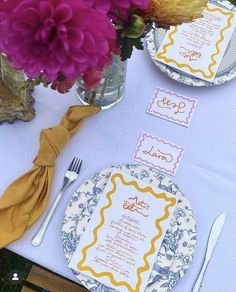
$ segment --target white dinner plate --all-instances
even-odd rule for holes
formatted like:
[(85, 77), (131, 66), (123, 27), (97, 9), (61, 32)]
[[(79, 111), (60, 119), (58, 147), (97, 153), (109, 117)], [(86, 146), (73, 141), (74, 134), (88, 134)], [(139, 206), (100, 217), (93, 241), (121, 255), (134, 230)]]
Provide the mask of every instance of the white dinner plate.
[[(196, 225), (192, 209), (188, 201), (179, 187), (163, 174), (154, 169), (144, 166), (128, 164), (117, 166), (109, 167), (98, 172), (86, 180), (72, 197), (68, 205), (63, 219), (62, 234), (62, 242), (67, 264), (70, 261), (96, 207), (101, 196), (112, 171), (114, 168), (122, 171), (141, 180), (145, 180), (152, 184), (158, 185), (158, 187), (175, 195), (178, 196), (178, 202), (169, 227), (163, 240), (161, 248), (158, 254), (148, 282), (145, 292), (163, 292), (170, 291), (187, 271), (191, 264), (196, 246)], [(72, 270), (75, 275), (81, 284), (91, 291), (98, 292), (107, 292), (116, 290), (109, 288), (95, 280), (73, 270)]]
[[(234, 33), (228, 46), (220, 66), (216, 76), (213, 82), (209, 82), (192, 76), (177, 69), (171, 67), (160, 62), (155, 59), (156, 52), (157, 52), (166, 34), (166, 30), (162, 29), (154, 28), (147, 34), (146, 39), (147, 48), (150, 55), (153, 61), (158, 68), (165, 74), (171, 78), (186, 85), (202, 87), (203, 86), (207, 87), (217, 85), (223, 84), (223, 83), (231, 80), (236, 77), (236, 30)], [(227, 9), (236, 12), (236, 8), (233, 4), (228, 1), (222, 0), (212, 0), (208, 1), (219, 6)]]

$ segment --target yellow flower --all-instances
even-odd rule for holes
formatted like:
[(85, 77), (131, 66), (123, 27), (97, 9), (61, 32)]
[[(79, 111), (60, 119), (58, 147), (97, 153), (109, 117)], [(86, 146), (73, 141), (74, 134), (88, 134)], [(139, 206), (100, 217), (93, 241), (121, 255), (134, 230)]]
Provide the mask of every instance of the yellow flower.
[(168, 28), (169, 26), (174, 25), (190, 22), (193, 20), (202, 16), (202, 12), (206, 6), (208, 1), (206, 0), (151, 0), (150, 8), (146, 11), (144, 15), (145, 19), (150, 19), (154, 21), (158, 27)]

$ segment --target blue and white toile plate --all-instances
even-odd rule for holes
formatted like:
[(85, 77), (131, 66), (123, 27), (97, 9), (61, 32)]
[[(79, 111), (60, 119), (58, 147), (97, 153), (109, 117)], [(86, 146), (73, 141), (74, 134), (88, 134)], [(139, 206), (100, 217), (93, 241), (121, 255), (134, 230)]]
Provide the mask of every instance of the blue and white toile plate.
[[(196, 226), (195, 221), (191, 207), (187, 199), (177, 185), (173, 183), (170, 179), (163, 174), (151, 168), (143, 166), (130, 164), (119, 166), (109, 167), (98, 172), (84, 182), (70, 200), (63, 219), (62, 234), (62, 242), (67, 264), (70, 261), (96, 207), (108, 180), (113, 169), (120, 170), (139, 179), (148, 181), (151, 184), (159, 185), (158, 187), (175, 195), (178, 196), (178, 203), (169, 227), (164, 238), (161, 248), (158, 254), (146, 288), (144, 292), (165, 292), (170, 291), (187, 271), (191, 264), (196, 246)], [(91, 291), (98, 292), (110, 292), (115, 290), (107, 287), (99, 282), (73, 270), (72, 270), (81, 284)]]
[[(194, 77), (162, 63), (158, 62), (155, 58), (156, 53), (158, 50), (166, 34), (166, 30), (160, 29), (155, 28), (148, 33), (146, 37), (146, 42), (148, 51), (153, 61), (158, 68), (165, 74), (171, 78), (179, 82), (183, 83), (187, 85), (200, 87), (204, 86), (206, 87), (223, 84), (224, 83), (231, 80), (236, 77), (236, 53), (235, 55), (236, 47), (236, 30), (234, 33), (229, 44), (222, 61), (217, 74), (213, 82), (209, 82), (198, 78), (194, 78)], [(233, 4), (228, 1), (224, 0), (210, 0), (209, 2), (232, 11), (236, 12), (236, 8)]]

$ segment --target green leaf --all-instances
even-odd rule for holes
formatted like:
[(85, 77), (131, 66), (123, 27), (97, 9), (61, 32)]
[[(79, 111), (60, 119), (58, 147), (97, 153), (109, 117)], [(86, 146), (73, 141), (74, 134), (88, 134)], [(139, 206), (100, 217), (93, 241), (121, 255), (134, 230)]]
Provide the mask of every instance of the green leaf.
[(119, 46), (121, 50), (121, 60), (124, 61), (129, 58), (131, 57), (134, 47), (139, 50), (143, 50), (144, 47), (142, 42), (141, 38), (134, 38), (124, 37), (120, 36), (119, 41)]
[(232, 4), (236, 5), (236, 0), (229, 0)]

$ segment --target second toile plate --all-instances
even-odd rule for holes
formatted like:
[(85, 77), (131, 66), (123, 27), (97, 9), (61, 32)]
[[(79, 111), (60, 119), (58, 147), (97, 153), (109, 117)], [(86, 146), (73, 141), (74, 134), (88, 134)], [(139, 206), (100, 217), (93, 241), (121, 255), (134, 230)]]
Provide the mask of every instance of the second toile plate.
[[(216, 76), (213, 82), (209, 82), (204, 80), (199, 79), (178, 70), (162, 63), (161, 63), (155, 59), (156, 52), (157, 52), (166, 34), (166, 30), (162, 29), (155, 28), (150, 31), (146, 37), (147, 48), (152, 59), (155, 64), (163, 73), (167, 75), (171, 78), (179, 82), (183, 83), (187, 85), (201, 87), (205, 86), (206, 87), (223, 84), (223, 83), (231, 80), (236, 77), (236, 53), (235, 55), (236, 47), (236, 31), (235, 31), (229, 44), (220, 66)], [(228, 1), (222, 0), (211, 0), (210, 2), (214, 4), (232, 11), (236, 12), (236, 8), (233, 4)]]

